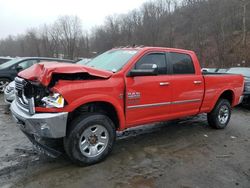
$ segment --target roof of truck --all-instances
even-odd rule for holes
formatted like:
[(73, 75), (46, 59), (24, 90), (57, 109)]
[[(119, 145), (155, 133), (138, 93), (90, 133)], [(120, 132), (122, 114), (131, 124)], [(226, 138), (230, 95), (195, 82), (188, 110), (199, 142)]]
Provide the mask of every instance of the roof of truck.
[(184, 49), (174, 48), (164, 47), (160, 47), (144, 46), (119, 46), (121, 47), (116, 47), (112, 49), (118, 49), (133, 50), (141, 50), (145, 51), (150, 50), (159, 50), (157, 51), (162, 50), (166, 51), (181, 52), (190, 53), (194, 53), (193, 51)]

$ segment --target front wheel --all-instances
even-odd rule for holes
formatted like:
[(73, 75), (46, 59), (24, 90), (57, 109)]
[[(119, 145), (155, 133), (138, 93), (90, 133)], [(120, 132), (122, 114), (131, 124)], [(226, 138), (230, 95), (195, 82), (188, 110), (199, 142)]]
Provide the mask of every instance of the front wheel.
[(71, 125), (68, 133), (64, 140), (64, 147), (66, 152), (72, 161), (80, 166), (89, 165), (102, 161), (111, 151), (113, 147), (115, 140), (116, 134), (115, 127), (113, 123), (110, 118), (105, 115), (97, 113), (90, 113), (79, 117), (74, 121), (73, 121)]
[(208, 113), (207, 117), (209, 125), (213, 128), (218, 129), (224, 129), (228, 124), (230, 120), (231, 116), (231, 106), (228, 100), (224, 99), (220, 99), (216, 104), (212, 112)]

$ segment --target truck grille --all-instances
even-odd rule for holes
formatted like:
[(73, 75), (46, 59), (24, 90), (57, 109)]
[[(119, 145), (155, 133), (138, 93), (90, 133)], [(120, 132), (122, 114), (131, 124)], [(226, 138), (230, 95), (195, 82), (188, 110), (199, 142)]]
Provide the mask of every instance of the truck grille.
[(24, 79), (17, 77), (15, 79), (15, 88), (16, 102), (18, 106), (28, 113), (33, 114), (35, 113), (34, 106), (34, 101), (33, 97), (31, 98), (27, 98), (24, 93), (25, 87), (27, 87), (27, 83)]
[(7, 86), (5, 91), (8, 95), (12, 90), (13, 92), (13, 88)]

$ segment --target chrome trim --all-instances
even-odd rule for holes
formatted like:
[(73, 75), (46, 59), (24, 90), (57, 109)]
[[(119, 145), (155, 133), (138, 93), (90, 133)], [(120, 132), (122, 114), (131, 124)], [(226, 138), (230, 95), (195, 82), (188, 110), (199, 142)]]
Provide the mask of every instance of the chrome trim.
[(25, 108), (21, 105), (20, 104), (17, 100), (17, 98), (14, 99), (16, 100), (12, 101), (16, 103), (15, 105), (23, 111), (27, 113), (29, 113), (29, 109)]
[(170, 103), (172, 104), (181, 104), (193, 102), (199, 102), (202, 100), (198, 99), (192, 99), (194, 100), (190, 100), (176, 101)]
[(165, 102), (163, 103), (156, 103), (150, 104), (138, 105), (130, 106), (126, 107), (129, 109), (140, 108), (152, 107), (157, 106), (169, 105), (172, 103), (170, 102)]
[(160, 86), (167, 86), (171, 84), (168, 82), (160, 82)]
[(201, 84), (203, 82), (199, 80), (197, 80), (192, 83), (197, 84)]
[(24, 88), (27, 82), (24, 79), (17, 77), (15, 79), (15, 97), (19, 107), (23, 109), (26, 112), (32, 115), (35, 114), (35, 107), (34, 98), (26, 98), (26, 96), (24, 94)]
[(35, 114), (35, 104), (33, 96), (32, 98), (28, 99), (27, 99), (29, 106), (28, 104), (29, 112), (31, 115)]
[(128, 106), (127, 109), (143, 108), (150, 107), (162, 106), (167, 105), (182, 104), (193, 102), (198, 102), (202, 100), (200, 99), (195, 99), (191, 100), (187, 100), (179, 101), (168, 102), (158, 103), (146, 104), (140, 105)]

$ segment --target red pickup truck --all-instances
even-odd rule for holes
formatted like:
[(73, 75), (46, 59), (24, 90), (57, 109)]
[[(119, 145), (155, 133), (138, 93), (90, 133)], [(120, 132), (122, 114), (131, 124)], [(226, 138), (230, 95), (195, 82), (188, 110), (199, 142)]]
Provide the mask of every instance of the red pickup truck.
[(186, 50), (156, 47), (138, 47), (133, 48), (116, 48), (108, 51), (98, 56), (85, 65), (44, 63), (35, 65), (30, 68), (19, 73), (15, 80), (16, 99), (11, 106), (12, 115), (21, 129), (39, 150), (56, 157), (60, 152), (50, 144), (63, 140), (64, 149), (72, 161), (80, 165), (89, 165), (103, 160), (111, 151), (115, 141), (117, 131), (121, 131), (131, 127), (149, 123), (170, 120), (207, 112), (208, 123), (212, 128), (221, 129), (226, 127), (230, 119), (232, 107), (239, 104), (242, 100), (243, 86), (243, 77), (239, 75), (213, 74), (202, 74), (198, 60), (194, 52)]

